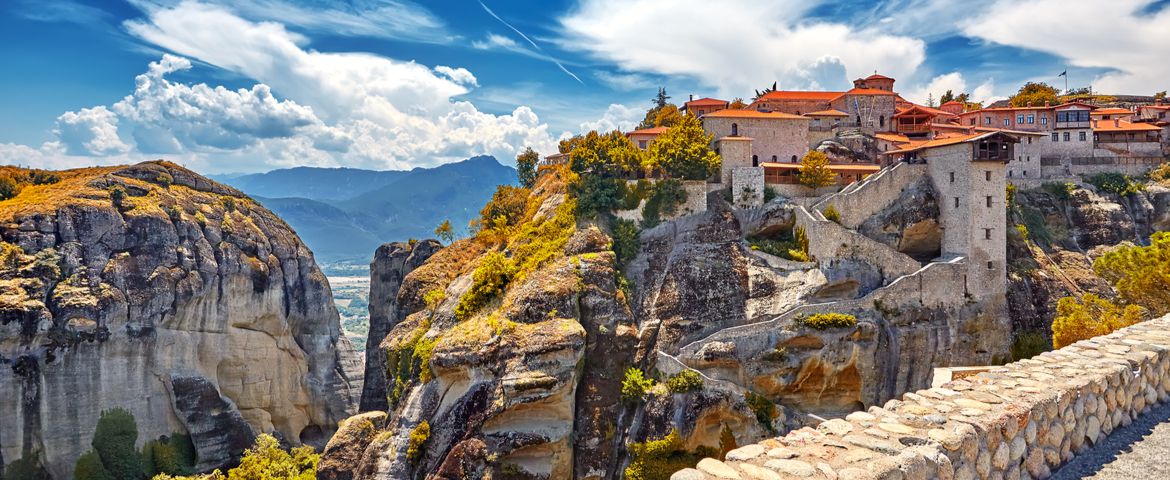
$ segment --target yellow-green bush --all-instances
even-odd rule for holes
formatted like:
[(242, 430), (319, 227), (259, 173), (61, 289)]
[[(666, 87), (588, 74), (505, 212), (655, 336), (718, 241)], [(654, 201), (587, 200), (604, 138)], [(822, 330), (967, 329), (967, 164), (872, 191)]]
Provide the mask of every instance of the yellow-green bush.
[(824, 330), (836, 328), (847, 328), (854, 327), (858, 321), (854, 315), (838, 313), (818, 313), (805, 317), (798, 317), (795, 323), (817, 330)]
[(631, 367), (626, 370), (621, 389), (622, 398), (627, 401), (634, 402), (641, 401), (654, 385), (654, 381), (646, 377), (643, 371), (639, 369)]
[(314, 480), (319, 459), (319, 455), (315, 453), (312, 447), (306, 446), (296, 447), (289, 451), (281, 449), (278, 440), (269, 434), (261, 434), (257, 438), (253, 446), (246, 451), (238, 467), (231, 469), (228, 474), (228, 480)]
[(460, 319), (468, 318), (498, 295), (502, 294), (516, 272), (516, 265), (501, 252), (490, 252), (483, 257), (472, 276), (473, 283), (471, 287), (461, 298), (455, 310), (456, 317)]
[(1121, 299), (1127, 304), (1137, 305), (1148, 309), (1152, 315), (1159, 316), (1170, 313), (1170, 232), (1159, 232), (1152, 235), (1149, 246), (1123, 246), (1115, 249), (1098, 258), (1093, 265), (1094, 271), (1103, 278), (1112, 283), (1117, 290)]
[(1076, 297), (1064, 297), (1057, 302), (1057, 313), (1052, 325), (1054, 348), (1061, 348), (1081, 340), (1107, 334), (1119, 329), (1142, 321), (1144, 317), (1144, 310), (1136, 305), (1128, 305), (1121, 307), (1107, 300), (1092, 294), (1084, 294), (1079, 301)]
[(642, 442), (632, 442), (627, 445), (630, 459), (629, 465), (623, 473), (626, 480), (667, 480), (675, 472), (682, 469), (693, 467), (702, 457), (697, 454), (693, 454), (686, 451), (681, 437), (677, 430), (672, 429), (670, 433), (661, 439)]
[(696, 372), (692, 370), (684, 370), (668, 378), (666, 384), (669, 391), (673, 393), (683, 393), (695, 391), (702, 389), (703, 383), (701, 376)]
[(824, 216), (827, 220), (832, 221), (839, 224), (841, 223), (841, 215), (834, 205), (830, 204), (822, 212)]
[(777, 416), (777, 410), (775, 404), (763, 396), (749, 391), (745, 393), (745, 401), (750, 410), (754, 413), (758, 423), (770, 432), (774, 432), (774, 428), (771, 421)]
[(430, 432), (429, 422), (424, 420), (415, 427), (410, 433), (407, 452), (407, 457), (410, 461), (415, 462), (422, 458), (425, 451), (427, 441), (429, 440)]

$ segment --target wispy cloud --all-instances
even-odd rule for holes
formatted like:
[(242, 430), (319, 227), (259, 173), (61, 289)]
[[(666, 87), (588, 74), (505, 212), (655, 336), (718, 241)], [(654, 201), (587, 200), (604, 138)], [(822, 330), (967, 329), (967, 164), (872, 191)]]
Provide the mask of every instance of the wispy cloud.
[(63, 0), (55, 2), (51, 2), (24, 0), (17, 0), (15, 4), (17, 14), (32, 20), (46, 22), (66, 22), (81, 25), (89, 25), (99, 22), (104, 22), (111, 17), (108, 13), (92, 6), (82, 4), (69, 0)]
[[(498, 21), (516, 33), (532, 46), (538, 52), (544, 54), (543, 49), (533, 40), (521, 31), (503, 19), (484, 3), (479, 1), (480, 4), (486, 12)], [(585, 83), (575, 74), (569, 70), (558, 60), (546, 54), (544, 58), (553, 63), (562, 71), (583, 85)]]
[(594, 73), (595, 77), (614, 90), (627, 91), (645, 89), (655, 86), (654, 81), (649, 77), (645, 75), (634, 73), (615, 73), (602, 70)]

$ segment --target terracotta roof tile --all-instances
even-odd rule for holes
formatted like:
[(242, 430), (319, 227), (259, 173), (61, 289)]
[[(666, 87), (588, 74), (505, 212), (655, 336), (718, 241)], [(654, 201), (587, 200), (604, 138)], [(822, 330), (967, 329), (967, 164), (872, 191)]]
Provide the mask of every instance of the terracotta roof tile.
[(805, 117), (781, 112), (764, 112), (748, 109), (725, 109), (705, 114), (704, 118), (710, 117), (719, 118), (762, 118), (785, 119), (793, 119), (808, 120)]
[(841, 92), (805, 91), (774, 91), (766, 93), (756, 101), (765, 100), (818, 100), (829, 101), (841, 95)]
[(1094, 132), (1131, 132), (1154, 131), (1159, 131), (1162, 129), (1157, 126), (1145, 123), (1135, 123), (1122, 120), (1121, 121), (1105, 120), (1095, 121), (1092, 128)]
[(641, 135), (659, 135), (667, 131), (669, 127), (654, 127), (650, 128), (637, 130), (632, 131), (625, 134), (626, 136)]
[(824, 110), (802, 114), (805, 116), (835, 116), (846, 117), (850, 116), (846, 113), (838, 110), (832, 109)]
[(704, 106), (711, 105), (726, 105), (730, 103), (728, 101), (707, 97), (689, 101), (684, 104), (687, 105)]

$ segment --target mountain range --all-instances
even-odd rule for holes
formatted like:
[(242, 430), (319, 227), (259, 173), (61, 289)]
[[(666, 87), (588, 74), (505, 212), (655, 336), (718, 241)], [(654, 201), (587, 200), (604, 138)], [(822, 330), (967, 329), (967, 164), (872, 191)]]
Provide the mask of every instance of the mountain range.
[(212, 175), (213, 179), (240, 189), (280, 216), (293, 228), (321, 262), (367, 263), (379, 245), (392, 241), (432, 237), (434, 228), (444, 220), (450, 220), (458, 235), (500, 184), (517, 183), (515, 169), (501, 164), (492, 156), (479, 156), (433, 168), (418, 168), (402, 171), (382, 171), (347, 168), (300, 167), (246, 175)]

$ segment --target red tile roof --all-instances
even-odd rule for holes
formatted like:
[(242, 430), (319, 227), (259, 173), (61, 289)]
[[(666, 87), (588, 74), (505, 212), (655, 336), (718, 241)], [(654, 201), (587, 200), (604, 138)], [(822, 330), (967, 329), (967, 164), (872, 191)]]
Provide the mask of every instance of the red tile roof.
[(686, 102), (685, 105), (705, 106), (712, 105), (726, 105), (730, 102), (723, 100), (716, 99), (714, 98), (706, 97)]
[(940, 106), (955, 105), (964, 106), (963, 103), (959, 102), (956, 100), (951, 100), (940, 105)]
[(765, 100), (817, 100), (830, 101), (843, 93), (841, 92), (803, 91), (802, 91), (774, 91), (766, 93), (756, 101)]
[(922, 149), (948, 146), (973, 141), (985, 136), (993, 134), (994, 132), (987, 133), (965, 134), (932, 140), (916, 144), (912, 143), (909, 147), (898, 150), (883, 153), (889, 155), (891, 154), (906, 153)]
[(1157, 126), (1145, 123), (1135, 123), (1122, 120), (1117, 121), (1111, 120), (1100, 120), (1094, 122), (1093, 129), (1094, 132), (1131, 132), (1154, 131), (1159, 131), (1162, 129)]
[(894, 80), (893, 78), (877, 74), (876, 73), (864, 79), (865, 80)]
[(654, 127), (650, 128), (637, 130), (632, 131), (625, 134), (627, 137), (637, 135), (659, 135), (667, 131), (669, 127)]
[(1131, 115), (1135, 113), (1130, 110), (1123, 108), (1101, 108), (1091, 112), (1091, 115), (1095, 116), (1098, 115)]
[(805, 117), (781, 112), (764, 112), (748, 109), (725, 109), (706, 114), (704, 117), (725, 118), (761, 118), (784, 119), (798, 119), (807, 120)]
[(891, 91), (879, 89), (863, 88), (853, 88), (843, 93), (842, 95), (892, 95), (898, 95)]
[(813, 112), (805, 113), (804, 116), (833, 116), (848, 117), (848, 114), (834, 109), (829, 109)]

